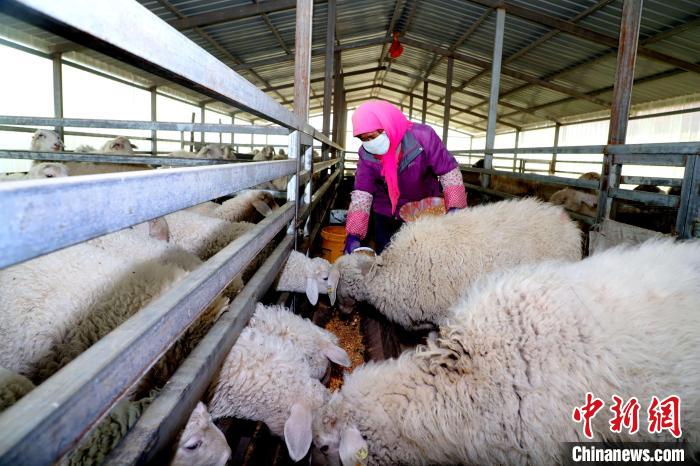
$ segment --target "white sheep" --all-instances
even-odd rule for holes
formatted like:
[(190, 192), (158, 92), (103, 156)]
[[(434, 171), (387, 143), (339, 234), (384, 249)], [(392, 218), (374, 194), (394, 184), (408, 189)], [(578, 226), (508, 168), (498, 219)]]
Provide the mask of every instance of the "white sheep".
[(291, 342), (276, 336), (263, 333), (247, 326), (227, 356), (219, 373), (209, 388), (209, 410), (215, 419), (222, 417), (235, 417), (261, 421), (265, 423), (273, 434), (284, 438), (291, 458), (296, 461), (300, 460), (307, 452), (312, 440), (311, 425), (314, 411), (320, 408), (327, 400), (328, 391), (311, 373), (305, 358)]
[(616, 248), (576, 263), (552, 262), (522, 266), (509, 271), (489, 275), (471, 287), (453, 307), (437, 338), (393, 360), (366, 364), (347, 375), (343, 386), (314, 418), (315, 444), (333, 456), (339, 452), (344, 464), (492, 464), (562, 464), (562, 442), (585, 441), (582, 426), (571, 419), (575, 407), (584, 405), (587, 391), (604, 401), (606, 409), (592, 420), (594, 441), (618, 441), (673, 440), (670, 434), (652, 435), (642, 426), (635, 435), (611, 432), (608, 413), (614, 394), (626, 401), (636, 396), (645, 411), (653, 395), (662, 399), (672, 393), (680, 397), (683, 440), (691, 445), (700, 438), (700, 331), (700, 242), (651, 241), (638, 248)]
[(35, 151), (46, 151), (55, 152), (64, 150), (64, 145), (58, 134), (54, 131), (43, 129), (38, 129), (33, 135), (31, 141), (30, 150)]
[(327, 293), (328, 281), (331, 269), (331, 264), (326, 260), (320, 257), (312, 258), (308, 258), (303, 254), (297, 251), (291, 251), (289, 256), (278, 279), (277, 290), (282, 291), (306, 292), (307, 297), (312, 305), (316, 305), (319, 293)]
[(591, 217), (596, 217), (597, 211), (598, 198), (597, 194), (582, 191), (577, 189), (570, 188), (566, 188), (556, 192), (550, 197), (549, 202), (555, 205), (560, 205), (570, 211)]
[(98, 153), (97, 149), (90, 145), (86, 144), (83, 144), (76, 147), (75, 152), (82, 153)]
[(522, 264), (554, 259), (575, 261), (581, 258), (581, 233), (561, 208), (531, 198), (499, 202), (465, 209), (440, 217), (425, 217), (404, 225), (394, 236), (389, 245), (379, 257), (373, 257), (362, 254), (353, 254), (340, 257), (333, 265), (329, 274), (330, 288), (336, 292), (342, 308), (349, 308), (357, 301), (366, 301), (390, 319), (409, 329), (424, 328), (439, 323), (464, 287), (488, 273)]
[(0, 366), (0, 413), (14, 404), (25, 395), (35, 388), (34, 384), (27, 378), (15, 372)]
[(293, 313), (283, 306), (266, 306), (259, 303), (249, 323), (249, 327), (269, 335), (273, 335), (290, 341), (305, 357), (310, 369), (311, 376), (320, 379), (326, 372), (329, 360), (346, 367), (350, 366), (350, 359), (346, 352), (338, 346), (338, 338), (332, 333)]
[(106, 141), (101, 148), (101, 152), (107, 154), (116, 154), (133, 155), (134, 153), (133, 149), (137, 148), (127, 137), (121, 136), (116, 137), (116, 138)]
[(42, 381), (79, 354), (86, 348), (186, 275), (185, 270), (155, 261), (140, 261), (116, 256), (90, 244), (80, 244), (4, 269), (0, 271), (0, 313), (3, 317), (0, 321), (0, 365), (26, 376), (36, 382)]
[(188, 211), (221, 219), (232, 222), (244, 222), (257, 223), (269, 215), (272, 211), (278, 207), (272, 195), (266, 191), (258, 190), (247, 190), (239, 193), (231, 199), (226, 200), (223, 204), (218, 204), (214, 202), (205, 202), (186, 209)]
[(164, 217), (169, 227), (170, 241), (203, 260), (207, 260), (230, 243), (254, 227), (254, 224), (245, 222), (232, 222), (184, 210), (169, 214)]
[(231, 450), (223, 433), (216, 427), (210, 414), (203, 403), (199, 402), (190, 416), (184, 429), (179, 438), (174, 458), (170, 464), (172, 466), (190, 466), (194, 465), (219, 466), (225, 466), (231, 457)]
[(46, 178), (65, 177), (70, 175), (67, 167), (65, 164), (56, 162), (43, 162), (41, 163), (33, 164), (28, 173), (26, 179), (39, 179)]

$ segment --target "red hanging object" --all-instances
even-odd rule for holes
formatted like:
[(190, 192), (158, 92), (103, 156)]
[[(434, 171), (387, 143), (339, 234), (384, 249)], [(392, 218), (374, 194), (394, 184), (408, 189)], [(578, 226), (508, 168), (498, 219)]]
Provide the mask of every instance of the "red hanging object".
[(389, 53), (392, 59), (398, 58), (402, 53), (404, 49), (403, 45), (398, 41), (399, 32), (393, 32), (393, 40), (389, 50)]

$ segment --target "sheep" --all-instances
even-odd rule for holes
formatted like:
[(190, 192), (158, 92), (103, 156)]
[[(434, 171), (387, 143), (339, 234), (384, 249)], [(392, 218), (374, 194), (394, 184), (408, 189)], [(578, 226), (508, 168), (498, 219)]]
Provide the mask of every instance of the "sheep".
[(312, 305), (317, 305), (319, 292), (323, 292), (325, 286), (327, 293), (328, 281), (331, 269), (331, 264), (326, 260), (320, 257), (312, 258), (308, 258), (302, 253), (292, 250), (278, 279), (277, 291), (306, 292), (306, 295)]
[(264, 148), (256, 153), (254, 150), (254, 155), (253, 160), (260, 161), (266, 161), (272, 160), (275, 156), (275, 150), (273, 146), (268, 145), (269, 146), (262, 147)]
[(283, 306), (267, 306), (259, 303), (249, 323), (249, 327), (269, 335), (273, 335), (287, 340), (293, 343), (305, 357), (310, 369), (311, 376), (320, 379), (325, 373), (328, 367), (328, 360), (346, 367), (350, 366), (350, 359), (346, 352), (337, 346), (338, 338), (330, 332), (317, 326), (310, 321), (293, 313)]
[(367, 301), (388, 318), (408, 329), (424, 329), (440, 322), (463, 288), (484, 274), (521, 264), (553, 259), (574, 261), (581, 258), (581, 232), (561, 208), (529, 198), (499, 202), (466, 209), (440, 217), (426, 217), (404, 225), (381, 255), (375, 258), (362, 254), (353, 254), (340, 257), (334, 264), (329, 274), (330, 288), (336, 291), (341, 308), (351, 308), (355, 301)]
[(97, 149), (90, 145), (86, 144), (83, 144), (78, 146), (75, 150), (75, 152), (82, 153), (98, 153)]
[(175, 466), (205, 465), (210, 466), (225, 466), (229, 460), (232, 453), (224, 435), (215, 425), (211, 416), (203, 403), (199, 401), (188, 420), (186, 426), (180, 436), (174, 457), (170, 465)]
[(169, 227), (170, 241), (203, 260), (207, 260), (231, 242), (253, 228), (255, 224), (244, 222), (232, 222), (184, 210), (169, 214), (164, 217)]
[(204, 159), (235, 159), (235, 156), (232, 156), (231, 148), (228, 146), (216, 144), (208, 144), (204, 146), (196, 153), (183, 150), (173, 151), (166, 156), (171, 157), (199, 158)]
[(116, 137), (116, 138), (106, 141), (101, 148), (101, 152), (107, 154), (116, 154), (133, 155), (134, 153), (133, 149), (137, 148), (127, 137), (121, 136)]
[[(700, 242), (651, 241), (636, 248), (616, 248), (576, 263), (552, 262), (531, 264), (487, 276), (468, 289), (456, 303), (438, 337), (396, 359), (363, 365), (345, 377), (344, 385), (314, 417), (315, 444), (333, 456), (340, 454), (343, 464), (447, 464), (557, 464), (563, 462), (561, 443), (585, 441), (581, 427), (571, 420), (574, 408), (583, 404), (588, 391), (611, 407), (613, 393), (626, 401), (634, 395), (644, 407), (653, 396), (679, 395), (682, 401), (681, 416), (684, 441), (690, 444), (700, 439), (700, 337)], [(673, 440), (670, 434), (655, 435), (642, 428), (634, 435), (611, 432), (607, 416), (601, 412), (592, 422), (594, 441), (618, 441)]]
[(44, 129), (38, 129), (33, 135), (31, 141), (30, 150), (35, 151), (46, 151), (55, 152), (64, 150), (64, 145), (57, 133), (53, 131)]
[(269, 335), (247, 326), (241, 333), (236, 343), (227, 356), (219, 373), (209, 388), (208, 407), (214, 419), (225, 417), (236, 417), (261, 421), (265, 423), (273, 434), (284, 438), (291, 458), (296, 462), (307, 453), (312, 437), (311, 425), (313, 412), (318, 409), (328, 400), (328, 390), (312, 375), (305, 359), (291, 342), (273, 335)]
[(39, 179), (46, 178), (65, 177), (70, 175), (67, 167), (65, 164), (56, 162), (42, 162), (44, 163), (33, 164), (28, 173), (26, 179)]
[(550, 197), (549, 202), (555, 205), (560, 205), (570, 211), (591, 217), (596, 217), (598, 201), (598, 196), (594, 194), (577, 189), (570, 188), (566, 188), (556, 192)]
[(266, 191), (260, 190), (249, 190), (238, 193), (234, 198), (225, 201), (221, 205), (214, 202), (205, 202), (186, 209), (187, 211), (218, 218), (232, 222), (244, 222), (257, 223), (269, 215), (272, 211), (278, 207), (272, 195)]
[(34, 384), (27, 378), (15, 372), (0, 366), (0, 412), (1, 412), (10, 407), (25, 395), (35, 388)]

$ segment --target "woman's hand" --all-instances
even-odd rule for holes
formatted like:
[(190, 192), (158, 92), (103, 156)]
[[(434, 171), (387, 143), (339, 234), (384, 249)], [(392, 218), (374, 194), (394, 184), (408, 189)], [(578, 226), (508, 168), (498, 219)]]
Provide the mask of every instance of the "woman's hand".
[(351, 254), (353, 251), (361, 246), (361, 241), (359, 237), (355, 235), (349, 234), (351, 235), (347, 235), (344, 250), (344, 254)]

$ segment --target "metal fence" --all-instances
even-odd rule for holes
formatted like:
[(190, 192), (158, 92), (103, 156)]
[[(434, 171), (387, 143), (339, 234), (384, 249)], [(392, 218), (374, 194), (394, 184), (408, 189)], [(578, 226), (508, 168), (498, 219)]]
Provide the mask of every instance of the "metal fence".
[[(236, 127), (236, 131), (289, 134), (289, 160), (244, 163), (149, 156), (126, 157), (60, 152), (3, 151), (2, 157), (89, 161), (184, 167), (42, 180), (24, 180), (0, 184), (0, 269), (89, 239), (284, 176), (290, 177), (287, 193), (288, 202), (90, 348), (0, 415), (0, 464), (51, 464), (63, 457), (122, 398), (130, 387), (151, 367), (258, 252), (286, 228), (288, 233), (223, 316), (188, 358), (151, 408), (145, 412), (137, 432), (148, 432), (148, 443), (125, 442), (125, 454), (151, 458), (160, 449), (172, 443), (253, 311), (255, 301), (266, 291), (300, 236), (307, 218), (313, 213), (324, 215), (342, 177), (343, 148), (312, 128), (300, 115), (290, 112), (138, 4), (125, 2), (115, 11), (113, 4), (96, 5), (86, 0), (58, 4), (50, 0), (3, 1), (0, 10), (146, 70), (277, 123), (280, 127)], [(3, 117), (0, 124), (70, 127), (128, 128), (187, 131), (230, 131), (233, 125)], [(312, 150), (314, 139), (335, 156), (313, 165)], [(135, 27), (126, 32), (113, 17), (116, 13), (127, 16)], [(166, 42), (180, 53), (174, 54), (159, 45)], [(318, 232), (318, 225), (314, 225), (312, 236)], [(112, 463), (122, 464), (118, 455)]]

